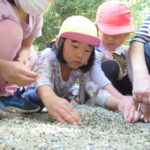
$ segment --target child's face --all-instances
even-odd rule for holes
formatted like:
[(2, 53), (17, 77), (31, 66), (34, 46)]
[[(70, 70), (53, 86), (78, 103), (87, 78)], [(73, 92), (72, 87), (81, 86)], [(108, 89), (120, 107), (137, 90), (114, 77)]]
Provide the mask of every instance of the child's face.
[(66, 61), (68, 66), (71, 68), (78, 68), (86, 64), (88, 61), (92, 52), (92, 47), (87, 44), (75, 41), (69, 40), (71, 39), (66, 39), (64, 43), (63, 50), (63, 56), (65, 60)]
[(127, 34), (112, 35), (108, 35), (103, 33), (100, 33), (101, 43), (104, 47), (111, 51), (116, 50), (116, 48), (118, 48), (122, 43), (123, 45), (123, 43), (126, 38)]

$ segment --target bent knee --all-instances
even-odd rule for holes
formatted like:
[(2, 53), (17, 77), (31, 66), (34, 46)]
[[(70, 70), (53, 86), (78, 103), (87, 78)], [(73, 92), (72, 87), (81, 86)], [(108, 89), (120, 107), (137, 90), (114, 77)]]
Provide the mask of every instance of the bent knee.
[(7, 20), (0, 21), (0, 36), (1, 34), (0, 41), (0, 46), (1, 58), (9, 60), (13, 60), (15, 57), (17, 53), (20, 49), (23, 38), (23, 32), (22, 28), (19, 24), (14, 22), (14, 21), (9, 20), (5, 19)]

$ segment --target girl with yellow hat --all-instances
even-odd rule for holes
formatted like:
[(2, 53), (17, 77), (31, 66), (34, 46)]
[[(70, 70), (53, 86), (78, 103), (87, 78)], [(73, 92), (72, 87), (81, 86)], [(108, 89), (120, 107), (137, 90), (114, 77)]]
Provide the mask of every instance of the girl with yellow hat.
[[(81, 120), (80, 115), (76, 112), (71, 104), (67, 100), (67, 96), (70, 92), (70, 88), (74, 85), (79, 78), (84, 79), (88, 73), (94, 61), (94, 57), (95, 55), (94, 50), (94, 46), (98, 45), (100, 41), (97, 35), (97, 30), (94, 24), (88, 19), (84, 17), (80, 16), (73, 16), (66, 19), (63, 23), (60, 29), (59, 34), (55, 41), (50, 44), (50, 47), (45, 49), (40, 55), (34, 70), (38, 74), (38, 78), (35, 84), (35, 89), (26, 91), (23, 96), (41, 106), (41, 110), (45, 106), (50, 114), (59, 121), (63, 123), (76, 124), (80, 124)], [(35, 90), (37, 92), (38, 96), (36, 95)]]

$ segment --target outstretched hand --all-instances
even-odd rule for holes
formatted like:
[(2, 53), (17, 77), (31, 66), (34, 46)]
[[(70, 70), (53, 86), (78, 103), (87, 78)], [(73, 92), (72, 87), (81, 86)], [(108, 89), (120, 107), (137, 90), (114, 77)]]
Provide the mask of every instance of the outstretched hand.
[(26, 66), (18, 62), (12, 61), (3, 60), (0, 65), (0, 75), (7, 81), (11, 83), (17, 84), (17, 85), (21, 86), (25, 86), (32, 83), (36, 81), (38, 74), (34, 72), (29, 70)]
[(81, 119), (80, 116), (75, 110), (71, 104), (65, 99), (58, 97), (54, 99), (48, 104), (47, 108), (49, 113), (50, 114), (56, 119), (60, 122), (62, 123), (75, 124), (79, 124), (81, 123)]

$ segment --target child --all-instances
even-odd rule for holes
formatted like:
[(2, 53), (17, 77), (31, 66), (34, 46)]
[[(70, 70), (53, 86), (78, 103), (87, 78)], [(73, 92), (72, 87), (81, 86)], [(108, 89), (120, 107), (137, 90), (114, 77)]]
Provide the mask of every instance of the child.
[(31, 89), (24, 93), (24, 97), (41, 106), (41, 109), (45, 105), (49, 113), (50, 114), (59, 121), (63, 123), (80, 124), (81, 120), (79, 114), (74, 110), (72, 106), (67, 100), (67, 96), (70, 92), (70, 88), (74, 85), (79, 78), (83, 79), (88, 72), (91, 67), (94, 60), (94, 46), (98, 45), (100, 41), (97, 36), (97, 30), (94, 24), (88, 19), (84, 17), (80, 16), (73, 16), (66, 19), (63, 23), (60, 29), (58, 38), (56, 38), (56, 41), (51, 43), (49, 48), (45, 49), (39, 57), (35, 70), (38, 74), (38, 79), (35, 83), (35, 88), (37, 93), (39, 97), (36, 95), (35, 90)]
[[(126, 63), (123, 59), (124, 59), (124, 55), (128, 47), (124, 45), (122, 45), (123, 43), (126, 39), (129, 33), (134, 32), (134, 30), (130, 23), (130, 11), (128, 7), (123, 3), (118, 1), (108, 1), (99, 6), (96, 17), (96, 22), (95, 22), (99, 30), (99, 34), (101, 41), (101, 43), (97, 49), (100, 51), (101, 58), (102, 64), (102, 68), (104, 72), (107, 77), (115, 87), (118, 90), (124, 95), (128, 94), (132, 94), (132, 89), (131, 84), (126, 73), (126, 69), (121, 67), (124, 67), (119, 64), (121, 62), (122, 64)], [(115, 56), (119, 56), (117, 57), (122, 59), (116, 59), (115, 61)], [(117, 60), (121, 60), (118, 63)]]
[[(40, 56), (36, 65), (35, 70), (39, 75), (39, 79), (35, 82), (35, 86), (36, 92), (32, 88), (27, 90), (23, 95), (24, 98), (31, 101), (36, 104), (40, 105), (41, 109), (45, 106), (50, 114), (59, 121), (63, 123), (77, 124), (81, 124), (81, 119), (79, 115), (73, 108), (69, 102), (67, 101), (67, 97), (72, 87), (76, 82), (79, 78), (79, 84), (80, 88), (79, 93), (79, 101), (84, 104), (85, 98), (83, 94), (84, 88), (89, 81), (91, 80), (89, 75), (89, 71), (93, 64), (95, 59), (94, 58), (95, 55), (94, 50), (94, 46), (98, 45), (100, 41), (97, 35), (97, 30), (94, 24), (88, 19), (84, 17), (80, 16), (73, 16), (66, 19), (63, 23), (61, 27), (59, 32), (59, 36), (56, 41), (50, 44), (50, 48), (45, 49)], [(126, 116), (133, 119), (133, 120), (137, 118), (138, 114), (129, 113), (130, 107), (122, 105), (119, 100), (105, 91), (104, 97), (100, 95), (102, 98), (100, 99), (107, 99), (107, 106), (113, 109), (121, 109), (121, 111), (124, 111)], [(96, 94), (101, 94), (100, 88)]]
[[(132, 87), (127, 75), (127, 74), (123, 75), (122, 69), (119, 63), (115, 60), (114, 59), (114, 54), (122, 57), (126, 50), (127, 50), (126, 46), (122, 45), (126, 38), (128, 34), (134, 31), (130, 23), (130, 13), (129, 9), (124, 3), (117, 1), (107, 1), (100, 5), (97, 11), (96, 19), (95, 23), (97, 26), (99, 31), (99, 35), (101, 40), (99, 47), (96, 47), (97, 51), (96, 54), (98, 57), (95, 62), (95, 63), (92, 68), (91, 73), (91, 78), (93, 79), (95, 83), (89, 83), (88, 84), (86, 88), (87, 94), (92, 96), (91, 91), (90, 91), (93, 87), (93, 92), (95, 88), (96, 89), (94, 84), (96, 83), (99, 88), (105, 90), (121, 100), (117, 102), (120, 107), (120, 105), (124, 105), (118, 103), (124, 103), (125, 110), (119, 110), (126, 114), (128, 112), (126, 107), (130, 107), (130, 103), (131, 104), (131, 108), (136, 117), (124, 117), (130, 122), (136, 122), (139, 118), (135, 115), (139, 112), (136, 111), (136, 106), (132, 98), (132, 97), (121, 95), (124, 94), (131, 94), (132, 92)], [(106, 91), (105, 93), (101, 93), (97, 98), (96, 96), (96, 103), (98, 106), (107, 107), (109, 102), (107, 98), (102, 101), (100, 99), (101, 95), (106, 95)], [(104, 72), (104, 74), (101, 70), (101, 67)], [(99, 78), (97, 76), (98, 74)], [(109, 107), (110, 108), (113, 106)]]
[(37, 79), (37, 74), (30, 70), (29, 59), (30, 49), (34, 38), (41, 35), (42, 21), (43, 23), (41, 14), (47, 9), (51, 1), (45, 0), (0, 0), (0, 33), (1, 37), (0, 42), (1, 47), (0, 48), (1, 53), (0, 58), (0, 102), (7, 106), (18, 108), (21, 112), (32, 112), (37, 111), (38, 107), (37, 106), (25, 101), (21, 101), (16, 97), (11, 97), (19, 86), (16, 85), (23, 86), (27, 85), (33, 82)]
[(150, 13), (149, 13), (140, 29), (139, 30), (136, 34), (134, 38), (132, 39), (129, 51), (129, 60), (130, 62), (128, 68), (129, 66), (129, 73), (130, 77), (133, 82), (133, 96), (135, 101), (139, 103), (142, 103), (140, 111), (143, 113), (145, 122), (150, 122), (150, 74), (149, 76), (150, 70)]

